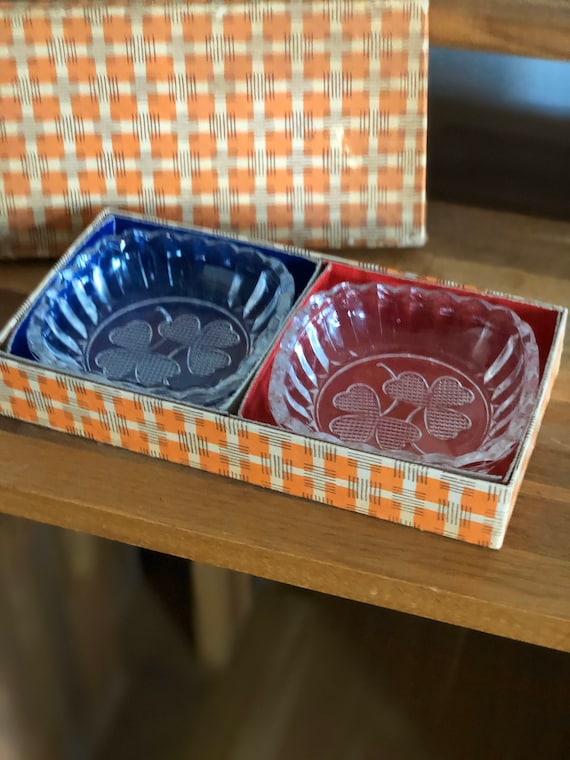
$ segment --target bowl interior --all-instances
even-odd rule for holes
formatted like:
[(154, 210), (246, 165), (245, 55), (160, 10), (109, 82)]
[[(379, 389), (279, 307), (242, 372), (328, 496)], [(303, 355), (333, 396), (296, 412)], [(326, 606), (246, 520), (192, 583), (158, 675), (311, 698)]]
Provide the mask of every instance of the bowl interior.
[(196, 235), (181, 235), (165, 232), (149, 233), (136, 230), (102, 239), (96, 248), (80, 254), (73, 265), (63, 270), (33, 311), (27, 334), (29, 349), (40, 362), (65, 367), (178, 398), (208, 405), (228, 397), (243, 381), (269, 345), (294, 301), (294, 282), (285, 265), (248, 246), (238, 246), (229, 241), (205, 240)]
[(275, 360), (269, 386), (269, 404), (277, 424), (298, 432), (309, 433), (364, 449), (389, 451), (428, 463), (483, 470), (512, 451), (528, 421), (538, 384), (538, 351), (532, 329), (509, 309), (492, 305), (480, 298), (456, 295), (444, 290), (426, 290), (414, 285), (395, 287), (377, 284), (359, 285), (344, 283), (314, 297), (298, 315), (284, 337)]

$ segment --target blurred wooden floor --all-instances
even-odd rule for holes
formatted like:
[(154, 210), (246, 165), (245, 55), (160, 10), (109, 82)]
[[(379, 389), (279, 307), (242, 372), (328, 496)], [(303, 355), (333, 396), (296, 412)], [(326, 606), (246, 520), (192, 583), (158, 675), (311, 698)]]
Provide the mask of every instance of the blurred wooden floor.
[(188, 633), (150, 589), (141, 594), (133, 623), (131, 652), (134, 676), (132, 689), (99, 755), (102, 760), (282, 760), (527, 760), (567, 760), (570, 756), (570, 656), (397, 613), (263, 581), (257, 588), (253, 610), (240, 636), (231, 665), (215, 677), (202, 672), (194, 660)]

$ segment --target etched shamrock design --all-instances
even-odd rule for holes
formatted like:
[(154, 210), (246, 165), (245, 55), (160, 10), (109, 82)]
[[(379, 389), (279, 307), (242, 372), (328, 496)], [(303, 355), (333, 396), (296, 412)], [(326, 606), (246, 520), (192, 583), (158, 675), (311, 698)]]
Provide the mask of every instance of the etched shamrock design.
[(361, 383), (356, 383), (351, 385), (343, 392), (336, 394), (333, 399), (333, 404), (335, 408), (345, 413), (333, 419), (329, 425), (330, 431), (343, 442), (350, 444), (359, 444), (366, 443), (374, 439), (376, 444), (380, 449), (395, 450), (401, 450), (421, 437), (421, 431), (412, 423), (392, 417), (383, 415), (380, 400), (376, 391), (368, 385)]
[[(160, 309), (166, 319), (155, 328), (149, 321), (137, 319), (111, 330), (108, 337), (111, 347), (101, 351), (95, 356), (95, 363), (110, 380), (134, 380), (142, 386), (170, 385), (169, 380), (177, 376), (184, 381), (184, 373), (200, 377), (206, 377), (230, 366), (232, 362), (232, 355), (226, 349), (236, 345), (240, 342), (240, 337), (229, 321), (221, 319), (214, 320), (203, 326), (199, 318), (192, 314), (182, 314), (173, 319), (165, 310)], [(186, 366), (178, 361), (184, 351), (186, 355)]]
[(227, 367), (231, 364), (232, 360), (231, 354), (223, 349), (237, 345), (240, 341), (240, 337), (234, 329), (229, 321), (220, 319), (212, 321), (203, 327), (199, 318), (191, 314), (186, 314), (160, 324), (158, 330), (162, 337), (187, 348), (186, 358), (188, 370), (194, 375), (207, 376)]
[(459, 380), (453, 377), (443, 376), (438, 378), (429, 386), (425, 379), (419, 374), (415, 372), (403, 372), (397, 378), (386, 381), (383, 386), (384, 393), (396, 401), (408, 403), (416, 407), (424, 409), (424, 420), (426, 429), (430, 435), (441, 440), (448, 440), (456, 438), (460, 433), (471, 428), (473, 422), (467, 415), (454, 409), (474, 402), (474, 393), (462, 385)]
[(181, 370), (180, 365), (173, 358), (154, 352), (151, 346), (153, 331), (151, 325), (143, 320), (133, 320), (124, 326), (115, 328), (109, 332), (109, 340), (114, 347), (99, 352), (95, 358), (95, 362), (110, 380), (123, 380), (134, 374), (137, 382), (143, 386), (148, 387), (165, 384), (170, 377), (180, 374)]

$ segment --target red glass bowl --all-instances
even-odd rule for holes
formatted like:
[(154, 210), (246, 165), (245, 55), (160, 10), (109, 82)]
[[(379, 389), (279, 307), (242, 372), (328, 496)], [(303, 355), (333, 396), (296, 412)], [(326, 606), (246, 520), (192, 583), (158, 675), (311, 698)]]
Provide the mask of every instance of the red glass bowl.
[(522, 438), (535, 401), (539, 379), (539, 354), (534, 334), (530, 326), (509, 309), (470, 295), (458, 295), (442, 289), (430, 290), (413, 285), (391, 286), (374, 283), (359, 285), (343, 282), (330, 290), (316, 295), (296, 314), (284, 336), (275, 359), (269, 385), (269, 406), (277, 424), (292, 431), (367, 450), (381, 451), (428, 464), (486, 472), (512, 452)]

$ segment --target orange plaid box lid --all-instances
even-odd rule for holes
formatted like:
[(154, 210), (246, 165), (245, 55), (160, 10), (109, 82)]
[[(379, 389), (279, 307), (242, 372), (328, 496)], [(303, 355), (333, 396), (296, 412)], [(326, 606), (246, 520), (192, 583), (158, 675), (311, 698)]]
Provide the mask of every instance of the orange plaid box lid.
[(427, 0), (321, 0), (206, 2), (127, 2), (105, 4), (94, 1), (82, 3), (0, 2), (0, 256), (43, 256), (60, 254), (102, 206), (121, 207), (179, 221), (245, 233), (251, 236), (318, 247), (417, 245), (424, 242), (425, 202), (427, 51)]

